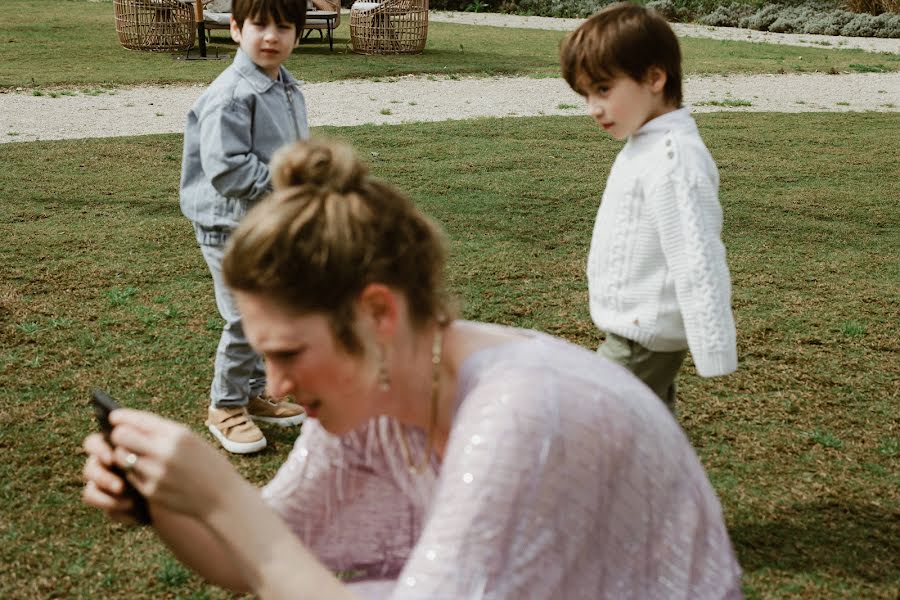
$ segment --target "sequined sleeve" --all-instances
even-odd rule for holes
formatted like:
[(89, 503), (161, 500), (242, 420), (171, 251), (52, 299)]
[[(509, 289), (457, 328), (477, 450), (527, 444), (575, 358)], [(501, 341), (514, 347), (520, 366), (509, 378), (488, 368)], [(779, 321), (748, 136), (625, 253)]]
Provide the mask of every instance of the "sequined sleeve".
[(487, 356), (457, 413), (428, 521), (393, 593), (392, 600), (435, 599), (601, 598), (646, 599), (740, 597), (739, 574), (717, 501), (697, 459), (677, 424), (647, 388), (618, 366), (598, 359), (596, 354), (560, 343), (536, 344)]
[(384, 429), (392, 424), (386, 419), (374, 420), (358, 430), (343, 437), (329, 435), (314, 419), (307, 422), (290, 455), (271, 482), (263, 490), (263, 496), (301, 540), (331, 569), (366, 578), (394, 578), (399, 573), (421, 528), (422, 509), (401, 486), (391, 471), (392, 465), (384, 456)]

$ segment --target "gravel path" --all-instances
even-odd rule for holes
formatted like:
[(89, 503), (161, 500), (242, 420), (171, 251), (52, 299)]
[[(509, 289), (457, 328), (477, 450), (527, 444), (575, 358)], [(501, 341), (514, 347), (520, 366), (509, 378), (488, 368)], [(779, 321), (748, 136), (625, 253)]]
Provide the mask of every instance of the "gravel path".
[[(523, 77), (463, 78), (457, 79), (409, 76), (376, 82), (361, 80), (308, 84), (304, 87), (311, 126), (399, 123), (487, 117), (584, 114), (583, 101), (559, 78), (536, 79)], [(76, 95), (34, 96), (25, 91), (0, 94), (0, 143), (182, 132), (188, 107), (203, 90), (203, 86), (146, 86), (120, 89), (95, 96)], [(809, 74), (704, 76), (688, 78), (685, 83), (685, 102), (695, 112), (726, 111), (802, 112), (807, 111), (900, 111), (900, 72), (833, 75)], [(432, 13), (431, 18), (491, 25), (571, 29), (580, 20), (467, 13)], [(852, 43), (894, 43), (894, 52), (900, 53), (899, 40), (837, 38)], [(732, 35), (735, 30), (701, 27), (708, 35)]]
[[(304, 85), (311, 126), (397, 123), (487, 117), (583, 114), (583, 99), (569, 89), (562, 79), (503, 78), (475, 79), (430, 79), (416, 75), (376, 82), (358, 80)], [(168, 86), (123, 89), (97, 96), (36, 97), (18, 93), (0, 94), (0, 142), (8, 142), (182, 132), (188, 107), (202, 91), (202, 86)], [(710, 76), (688, 78), (685, 83), (685, 101), (695, 112), (724, 111), (802, 112), (807, 111), (900, 111), (900, 72), (887, 74)]]

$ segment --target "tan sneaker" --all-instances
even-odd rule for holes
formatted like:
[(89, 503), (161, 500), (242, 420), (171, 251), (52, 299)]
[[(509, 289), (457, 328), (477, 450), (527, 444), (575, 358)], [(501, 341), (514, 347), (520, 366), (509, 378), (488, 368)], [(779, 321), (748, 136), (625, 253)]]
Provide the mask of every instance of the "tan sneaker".
[(302, 407), (285, 399), (276, 399), (264, 394), (250, 398), (247, 408), (250, 416), (253, 420), (285, 427), (302, 424), (306, 416)]
[(218, 408), (209, 407), (206, 424), (209, 430), (225, 449), (232, 453), (239, 454), (246, 454), (259, 451), (266, 447), (266, 439), (261, 431), (250, 417), (246, 407)]

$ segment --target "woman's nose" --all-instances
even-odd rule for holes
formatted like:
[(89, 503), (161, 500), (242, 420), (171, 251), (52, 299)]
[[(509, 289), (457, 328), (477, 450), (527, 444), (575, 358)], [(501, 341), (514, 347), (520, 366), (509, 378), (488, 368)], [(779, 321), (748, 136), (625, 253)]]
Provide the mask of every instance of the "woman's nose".
[(267, 388), (273, 397), (280, 398), (290, 395), (293, 391), (291, 381), (285, 374), (283, 370), (267, 362), (266, 369)]

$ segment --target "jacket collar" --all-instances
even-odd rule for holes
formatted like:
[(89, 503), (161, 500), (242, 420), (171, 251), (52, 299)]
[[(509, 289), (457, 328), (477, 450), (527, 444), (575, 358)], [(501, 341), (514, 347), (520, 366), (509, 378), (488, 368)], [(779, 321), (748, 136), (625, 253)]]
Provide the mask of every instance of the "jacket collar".
[[(238, 48), (233, 63), (235, 68), (251, 85), (258, 92), (263, 94), (280, 81), (272, 79), (265, 73), (250, 59), (249, 55)], [(279, 66), (280, 80), (285, 86), (292, 86), (298, 83), (290, 73), (283, 66)]]
[(689, 132), (694, 131), (698, 131), (695, 121), (687, 108), (680, 108), (664, 114), (649, 121), (633, 134), (634, 138), (643, 137), (655, 137), (655, 134), (659, 134), (674, 130), (684, 131)]

